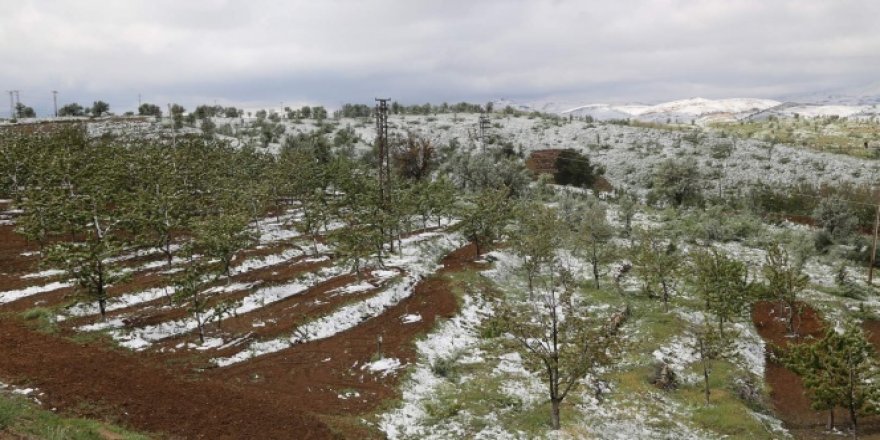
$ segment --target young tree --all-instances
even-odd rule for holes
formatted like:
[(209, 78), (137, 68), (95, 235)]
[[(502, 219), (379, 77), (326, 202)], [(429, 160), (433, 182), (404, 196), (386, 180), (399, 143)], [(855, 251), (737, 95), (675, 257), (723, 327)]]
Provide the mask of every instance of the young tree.
[(692, 348), (699, 361), (703, 376), (705, 400), (707, 405), (710, 404), (710, 386), (709, 381), (713, 362), (732, 356), (729, 350), (730, 344), (733, 340), (733, 334), (726, 337), (712, 326), (706, 323), (698, 326), (691, 331), (694, 338), (694, 344)]
[(595, 287), (599, 288), (600, 265), (609, 261), (614, 252), (611, 240), (614, 234), (614, 229), (607, 221), (606, 208), (594, 199), (586, 208), (583, 214), (583, 219), (578, 227), (577, 236), (579, 248), (583, 250), (592, 267), (592, 271)]
[(611, 362), (609, 351), (616, 333), (608, 331), (589, 318), (590, 314), (583, 300), (576, 295), (571, 274), (561, 267), (555, 267), (550, 274), (546, 289), (541, 289), (534, 301), (506, 301), (499, 313), (505, 328), (519, 343), (528, 369), (540, 372), (547, 385), (551, 409), (551, 424), (554, 429), (560, 429), (560, 407), (562, 402), (587, 374), (596, 372), (598, 368)]
[(462, 206), (459, 214), (461, 221), (454, 228), (459, 231), (475, 245), (477, 254), (475, 258), (478, 258), (482, 250), (501, 236), (509, 218), (511, 210), (507, 188), (492, 190), (486, 190), (478, 194), (472, 202)]
[(620, 218), (621, 216), (624, 222), (623, 235), (627, 237), (629, 236), (632, 230), (632, 220), (636, 211), (636, 198), (632, 195), (624, 192), (619, 198), (618, 202)]
[(858, 416), (880, 412), (877, 402), (880, 397), (880, 374), (874, 348), (866, 338), (864, 333), (856, 324), (849, 322), (844, 325), (842, 332), (829, 325), (823, 338), (814, 343), (794, 345), (782, 358), (785, 364), (802, 377), (804, 385), (815, 410), (828, 410), (828, 429), (834, 429), (834, 408), (838, 406), (845, 408), (849, 413), (854, 437), (858, 432)]
[(530, 300), (534, 292), (534, 285), (535, 279), (541, 272), (543, 268), (553, 260), (555, 251), (559, 246), (562, 239), (559, 233), (563, 230), (555, 210), (539, 202), (524, 203), (516, 209), (517, 225), (516, 230), (511, 236), (511, 243), (515, 253), (523, 260), (522, 265), (527, 277)]
[(204, 345), (205, 339), (205, 315), (209, 308), (210, 295), (205, 288), (208, 283), (208, 277), (210, 270), (208, 266), (202, 262), (191, 260), (184, 270), (177, 275), (174, 280), (174, 290), (173, 300), (175, 304), (187, 306), (187, 311), (191, 313), (196, 322), (200, 342)]
[(701, 188), (701, 174), (696, 163), (692, 160), (680, 161), (670, 159), (656, 165), (653, 175), (653, 185), (652, 196), (664, 200), (673, 206), (697, 204), (702, 199)]
[(717, 319), (719, 333), (723, 338), (725, 322), (732, 322), (747, 313), (751, 298), (751, 286), (747, 279), (748, 273), (746, 265), (712, 249), (711, 251), (698, 251), (691, 254), (693, 277), (693, 282), (697, 294), (704, 300), (706, 309), (712, 313)]
[(858, 218), (846, 201), (834, 198), (823, 198), (812, 214), (816, 221), (831, 238), (836, 242), (841, 242), (846, 240), (852, 236), (857, 230), (859, 221)]
[(658, 237), (654, 231), (647, 230), (638, 232), (638, 240), (633, 251), (633, 264), (643, 282), (643, 289), (651, 298), (659, 294), (664, 304), (665, 310), (668, 311), (670, 298), (676, 287), (681, 270), (683, 257), (679, 253), (678, 249), (672, 241), (666, 241)]
[(435, 149), (429, 139), (418, 137), (410, 133), (400, 147), (393, 150), (393, 161), (398, 175), (406, 179), (419, 181), (425, 178), (429, 175), (435, 164)]
[(762, 269), (765, 281), (764, 288), (766, 296), (781, 303), (785, 306), (787, 315), (786, 320), (786, 326), (788, 333), (796, 336), (795, 317), (800, 315), (800, 305), (799, 296), (806, 288), (809, 280), (808, 276), (802, 273), (800, 268), (791, 264), (788, 253), (780, 244), (774, 244), (768, 248), (765, 263)]
[[(107, 286), (121, 280), (124, 276), (114, 267), (118, 264), (113, 258), (125, 247), (121, 233), (124, 226), (125, 214), (122, 204), (129, 196), (124, 180), (128, 177), (119, 163), (125, 163), (128, 159), (122, 147), (107, 140), (90, 140), (82, 128), (60, 134), (59, 144), (47, 143), (47, 148), (61, 147), (55, 153), (54, 160), (29, 193), (35, 203), (45, 207), (45, 218), (52, 219), (47, 223), (49, 235), (67, 240), (57, 242), (48, 248), (47, 259), (50, 263), (65, 270), (70, 278), (75, 279), (80, 290), (88, 297), (98, 302), (102, 317), (106, 314), (105, 306), (108, 298)], [(67, 194), (59, 198), (59, 191)]]
[(232, 261), (237, 253), (253, 244), (257, 238), (253, 232), (248, 229), (249, 219), (246, 214), (231, 212), (233, 213), (220, 213), (208, 216), (195, 223), (195, 248), (209, 258), (215, 258), (220, 261), (222, 272), (227, 278), (227, 283), (230, 283)]

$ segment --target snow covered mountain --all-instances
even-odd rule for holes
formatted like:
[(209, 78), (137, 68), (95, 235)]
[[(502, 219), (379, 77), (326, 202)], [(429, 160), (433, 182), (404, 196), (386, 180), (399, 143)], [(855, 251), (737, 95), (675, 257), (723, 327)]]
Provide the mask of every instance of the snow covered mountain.
[(683, 122), (700, 119), (738, 119), (780, 105), (780, 102), (766, 99), (744, 98), (713, 100), (702, 98), (692, 98), (651, 105), (618, 105), (594, 104), (572, 108), (561, 112), (562, 115), (591, 116), (595, 119), (622, 119), (631, 118), (647, 121), (666, 122), (664, 121)]
[(634, 119), (649, 122), (672, 122), (687, 123), (692, 121), (700, 123), (719, 121), (754, 120), (766, 119), (771, 116), (782, 117), (793, 117), (797, 115), (805, 117), (817, 117), (837, 115), (843, 117), (870, 117), (880, 114), (880, 86), (878, 84), (875, 96), (870, 94), (876, 91), (869, 87), (854, 91), (847, 99), (840, 95), (816, 95), (809, 99), (792, 100), (783, 102), (771, 99), (751, 98), (714, 99), (694, 98), (673, 101), (650, 105), (640, 104), (614, 104), (594, 103), (583, 105), (566, 105), (559, 102), (537, 102), (525, 104), (506, 100), (496, 100), (496, 110), (509, 105), (519, 110), (528, 111), (537, 111), (582, 117), (589, 116), (597, 120)]

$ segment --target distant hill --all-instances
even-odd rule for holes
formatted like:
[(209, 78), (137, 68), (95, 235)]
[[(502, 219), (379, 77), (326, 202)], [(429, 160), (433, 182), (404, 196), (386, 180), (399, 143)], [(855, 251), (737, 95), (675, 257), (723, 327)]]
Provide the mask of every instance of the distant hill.
[(505, 99), (495, 101), (496, 109), (500, 109), (508, 105), (522, 111), (537, 111), (558, 114), (564, 116), (584, 117), (589, 116), (597, 120), (634, 119), (649, 122), (670, 122), (687, 123), (692, 121), (702, 123), (716, 121), (761, 120), (772, 116), (784, 118), (797, 116), (806, 117), (838, 116), (843, 117), (872, 117), (880, 114), (880, 83), (851, 89), (802, 95), (781, 101), (771, 99), (753, 98), (708, 99), (702, 98), (692, 98), (654, 104), (608, 104), (604, 103), (566, 104), (562, 101), (538, 101), (530, 103), (519, 103)]

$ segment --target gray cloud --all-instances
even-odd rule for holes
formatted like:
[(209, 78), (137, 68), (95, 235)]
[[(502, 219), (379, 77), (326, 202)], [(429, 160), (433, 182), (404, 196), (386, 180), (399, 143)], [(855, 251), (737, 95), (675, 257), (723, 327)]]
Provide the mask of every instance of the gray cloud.
[(0, 0), (0, 88), (22, 90), (22, 100), (45, 114), (51, 107), (51, 89), (59, 90), (61, 102), (107, 100), (118, 112), (134, 108), (140, 92), (146, 101), (184, 103), (221, 102), (256, 106), (315, 102), (333, 106), (345, 101), (368, 102), (378, 94), (408, 102), (482, 100), (498, 97), (533, 99), (553, 96), (592, 101), (652, 101), (693, 96), (718, 97), (743, 96), (770, 97), (871, 83), (880, 69), (880, 2), (865, 0), (665, 0), (647, 1), (501, 0), (428, 2), (395, 0), (254, 1), (240, 2), (221, 0), (184, 1)]

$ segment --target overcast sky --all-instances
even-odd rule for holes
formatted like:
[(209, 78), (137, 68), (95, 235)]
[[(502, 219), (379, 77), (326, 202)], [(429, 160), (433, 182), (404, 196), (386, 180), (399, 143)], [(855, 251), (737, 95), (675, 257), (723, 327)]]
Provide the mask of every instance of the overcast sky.
[(652, 102), (690, 97), (780, 97), (837, 88), (856, 88), (880, 81), (880, 0), (619, 0), (611, 1), (521, 0), (311, 0), (305, 1), (147, 0), (0, 0), (0, 88), (20, 90), (21, 100), (43, 114), (51, 110), (51, 90), (59, 90), (59, 104), (105, 99), (117, 113), (136, 108), (139, 93), (144, 102), (194, 104), (215, 102), (253, 107), (321, 103), (333, 108), (344, 102), (371, 102), (375, 96), (387, 96), (406, 103), (469, 101), (478, 102), (503, 97), (521, 101), (554, 99), (589, 102)]

